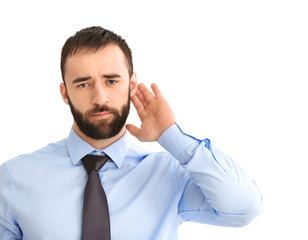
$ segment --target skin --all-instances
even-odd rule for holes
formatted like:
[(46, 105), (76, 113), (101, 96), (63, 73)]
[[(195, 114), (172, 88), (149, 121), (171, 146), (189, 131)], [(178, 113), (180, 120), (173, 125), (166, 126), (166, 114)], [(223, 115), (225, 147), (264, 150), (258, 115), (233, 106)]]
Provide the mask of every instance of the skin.
[[(120, 110), (123, 105), (127, 103), (129, 85), (130, 87), (131, 101), (136, 109), (142, 123), (140, 129), (134, 125), (126, 124), (117, 135), (111, 138), (97, 140), (90, 138), (81, 132), (76, 123), (73, 124), (73, 128), (78, 135), (96, 149), (101, 149), (105, 148), (122, 137), (126, 129), (134, 136), (141, 141), (156, 141), (164, 131), (176, 122), (174, 114), (171, 108), (156, 84), (151, 84), (152, 92), (143, 84), (138, 84), (135, 72), (130, 79), (125, 56), (119, 47), (115, 45), (108, 45), (103, 48), (95, 52), (91, 52), (81, 51), (74, 55), (68, 57), (65, 67), (65, 83), (60, 83), (60, 91), (64, 102), (69, 105), (68, 96), (76, 109), (83, 113), (93, 108), (97, 105), (106, 105)], [(109, 121), (113, 118), (113, 114), (108, 112), (101, 112), (90, 117), (90, 121), (94, 123), (101, 119), (105, 119), (105, 121)]]

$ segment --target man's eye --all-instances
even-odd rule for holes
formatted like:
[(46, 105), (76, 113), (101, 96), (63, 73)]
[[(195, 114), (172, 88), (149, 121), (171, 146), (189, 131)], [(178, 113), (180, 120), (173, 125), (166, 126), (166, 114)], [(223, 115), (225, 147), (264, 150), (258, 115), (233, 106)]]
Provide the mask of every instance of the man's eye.
[(83, 84), (79, 84), (78, 87), (79, 88), (84, 88), (89, 86), (88, 83), (81, 83)]
[(111, 85), (113, 85), (117, 83), (117, 81), (115, 80), (108, 80), (107, 83)]

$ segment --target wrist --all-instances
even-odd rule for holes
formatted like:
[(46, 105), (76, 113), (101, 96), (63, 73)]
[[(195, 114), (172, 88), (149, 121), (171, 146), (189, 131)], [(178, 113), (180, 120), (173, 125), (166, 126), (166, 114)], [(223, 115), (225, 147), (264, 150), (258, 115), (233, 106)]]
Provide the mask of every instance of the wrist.
[(183, 151), (189, 146), (195, 145), (197, 147), (200, 143), (195, 139), (183, 133), (177, 124), (176, 123), (174, 124), (164, 131), (158, 139), (158, 143), (167, 151), (182, 163), (186, 162), (187, 161), (186, 157), (183, 157), (187, 154), (183, 154)]

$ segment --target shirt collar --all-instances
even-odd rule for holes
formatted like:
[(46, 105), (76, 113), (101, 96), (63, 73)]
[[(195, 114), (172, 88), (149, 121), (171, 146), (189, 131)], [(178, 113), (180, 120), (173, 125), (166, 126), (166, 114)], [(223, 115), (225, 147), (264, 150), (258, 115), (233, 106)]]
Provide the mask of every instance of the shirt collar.
[[(80, 165), (82, 164), (81, 159), (86, 155), (94, 151), (95, 151), (99, 150), (94, 148), (80, 137), (75, 132), (72, 127), (69, 136), (67, 139), (67, 145), (68, 151), (72, 161), (73, 165)], [(128, 134), (126, 130), (126, 133), (118, 140), (109, 146), (104, 149), (99, 149), (109, 156), (119, 169), (121, 167), (129, 149)]]

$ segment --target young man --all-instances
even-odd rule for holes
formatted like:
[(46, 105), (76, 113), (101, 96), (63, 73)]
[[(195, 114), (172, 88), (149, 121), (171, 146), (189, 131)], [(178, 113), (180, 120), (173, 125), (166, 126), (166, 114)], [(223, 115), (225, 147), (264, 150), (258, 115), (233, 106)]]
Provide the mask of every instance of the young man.
[[(108, 156), (108, 161), (102, 168), (98, 168), (99, 184), (104, 190), (107, 200), (110, 225), (105, 228), (105, 221), (91, 221), (96, 227), (110, 230), (111, 239), (140, 240), (150, 239), (165, 240), (177, 239), (177, 227), (183, 220), (225, 226), (244, 226), (253, 220), (262, 210), (262, 197), (255, 184), (233, 160), (215, 148), (208, 139), (200, 140), (183, 133), (177, 124), (174, 114), (156, 84), (152, 84), (153, 93), (142, 84), (138, 84), (133, 68), (131, 51), (125, 41), (119, 36), (98, 26), (81, 30), (67, 40), (62, 50), (61, 63), (63, 82), (60, 86), (61, 95), (65, 103), (69, 105), (74, 118), (74, 123), (68, 138), (27, 155), (23, 155), (8, 161), (0, 166), (0, 240), (25, 239), (67, 240), (100, 239), (96, 237), (87, 239), (84, 220), (86, 212), (84, 202), (87, 182), (90, 178), (83, 160), (86, 155), (99, 155)], [(140, 141), (157, 141), (167, 152), (150, 153), (129, 144), (127, 130)], [(142, 122), (140, 129), (133, 125), (125, 125), (130, 106), (131, 100)]]

